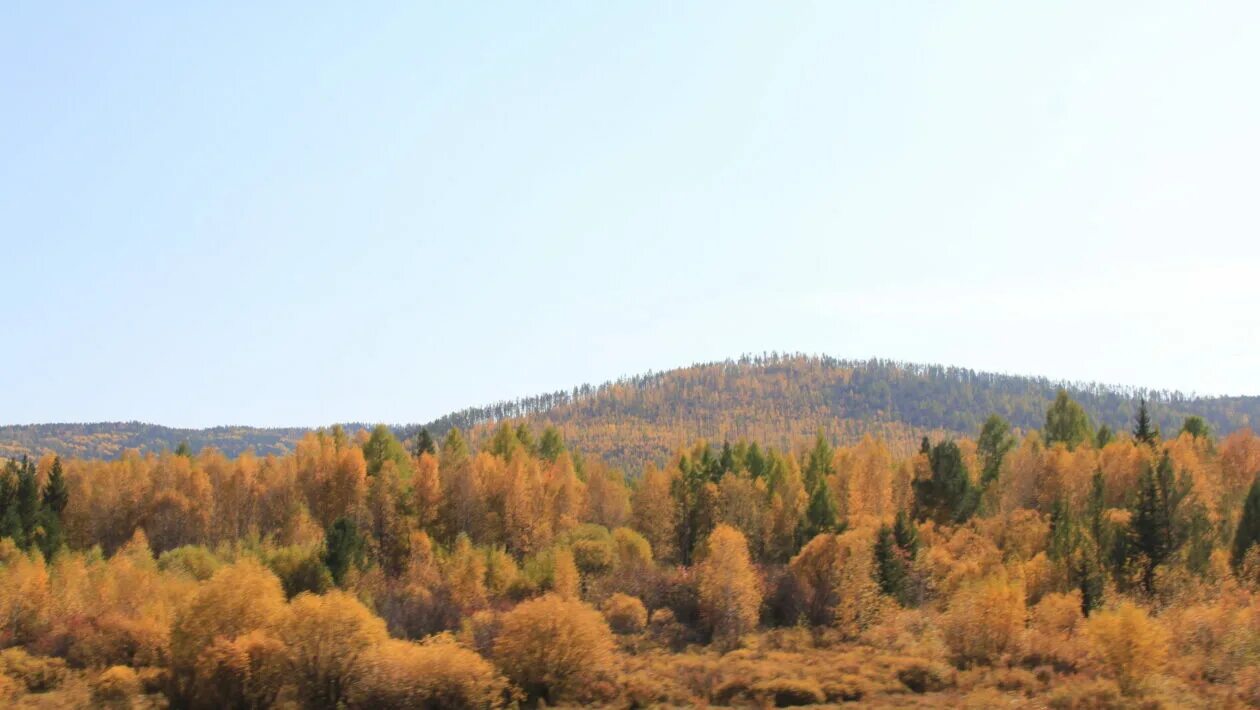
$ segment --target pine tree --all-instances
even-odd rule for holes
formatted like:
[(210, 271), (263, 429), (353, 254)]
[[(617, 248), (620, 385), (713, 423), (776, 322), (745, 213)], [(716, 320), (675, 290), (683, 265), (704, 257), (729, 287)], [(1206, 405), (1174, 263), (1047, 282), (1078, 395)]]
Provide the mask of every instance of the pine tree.
[(426, 453), (437, 455), (436, 444), (427, 428), (421, 427), (416, 436), (416, 441), (414, 449), (414, 455), (418, 457)]
[(1236, 571), (1240, 569), (1248, 551), (1255, 545), (1260, 544), (1260, 476), (1258, 476), (1251, 486), (1245, 501), (1239, 523), (1234, 538), (1231, 555), (1231, 564)]
[(178, 444), (175, 450), (175, 455), (187, 458), (192, 458), (192, 450), (189, 441), (185, 439)]
[(20, 546), (27, 547), (34, 542), (34, 536), (39, 523), (39, 516), (41, 505), (41, 499), (35, 465), (24, 457), (18, 477), (16, 496), (16, 508), (22, 531)]
[(1142, 397), (1140, 404), (1133, 433), (1133, 437), (1137, 442), (1152, 446), (1158, 441), (1158, 431), (1153, 426), (1149, 414), (1146, 400)]
[(1192, 437), (1211, 440), (1211, 428), (1203, 417), (1195, 415), (1191, 415), (1185, 419), (1181, 428), (1180, 433), (1189, 433)]
[(1104, 516), (1106, 508), (1105, 493), (1105, 479), (1100, 468), (1092, 476), (1087, 508), (1089, 531), (1095, 543), (1101, 549), (1104, 542)]
[(332, 575), (335, 584), (340, 586), (346, 581), (346, 577), (352, 565), (359, 566), (363, 560), (364, 541), (353, 521), (342, 516), (336, 520), (326, 533), (323, 560)]
[(985, 421), (977, 441), (977, 453), (981, 459), (982, 470), (980, 482), (982, 488), (987, 488), (998, 479), (1002, 462), (1007, 453), (1015, 446), (1015, 440), (1011, 433), (1010, 424), (1000, 416), (993, 414)]
[(43, 493), (43, 504), (59, 518), (67, 505), (69, 497), (69, 493), (65, 479), (61, 462), (59, 457), (55, 457)]
[(1109, 444), (1114, 438), (1114, 431), (1107, 425), (1103, 423), (1096, 432), (1094, 445), (1096, 449), (1100, 450)]
[(895, 599), (901, 604), (905, 604), (908, 574), (904, 554), (897, 545), (893, 531), (889, 526), (883, 525), (879, 529), (873, 551), (874, 576), (882, 593)]
[(953, 440), (937, 443), (930, 451), (929, 462), (931, 473), (929, 478), (914, 482), (916, 507), (920, 518), (930, 518), (939, 523), (961, 523), (970, 517), (977, 503), (976, 491), (973, 487), (959, 447)]
[(1159, 477), (1148, 464), (1139, 478), (1137, 496), (1133, 506), (1130, 527), (1130, 535), (1134, 552), (1142, 555), (1142, 587), (1148, 595), (1154, 591), (1155, 569), (1170, 556), (1170, 534), (1171, 522), (1168, 517), (1167, 496)]
[(814, 488), (810, 495), (804, 520), (802, 522), (803, 530), (799, 541), (803, 543), (822, 533), (838, 532), (841, 528), (836, 504), (829, 485), (824, 481), (820, 481)]
[(905, 511), (899, 511), (894, 522), (893, 533), (897, 547), (905, 553), (907, 559), (913, 560), (917, 557), (920, 545), (917, 527)]
[(1099, 558), (1097, 545), (1092, 542), (1086, 542), (1077, 553), (1072, 572), (1081, 594), (1082, 613), (1087, 616), (1092, 612), (1101, 608), (1105, 600), (1105, 574)]
[(1068, 504), (1064, 498), (1060, 497), (1054, 501), (1050, 517), (1050, 530), (1047, 554), (1050, 559), (1056, 561), (1063, 560), (1069, 557), (1075, 548), (1075, 533)]

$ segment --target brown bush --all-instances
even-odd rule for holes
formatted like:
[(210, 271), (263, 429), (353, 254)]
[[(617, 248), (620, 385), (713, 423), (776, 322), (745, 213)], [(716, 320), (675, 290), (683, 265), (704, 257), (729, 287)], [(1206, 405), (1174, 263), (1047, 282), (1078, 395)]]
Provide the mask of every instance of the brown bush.
[(113, 666), (99, 673), (91, 682), (91, 696), (94, 703), (105, 706), (126, 706), (140, 693), (141, 685), (135, 670), (125, 666)]
[(642, 602), (637, 598), (620, 593), (616, 593), (609, 597), (602, 606), (602, 612), (611, 629), (617, 634), (632, 634), (642, 632), (647, 624), (647, 612)]
[(364, 656), (358, 679), (351, 693), (348, 705), (353, 708), (388, 710), (410, 708), (425, 710), (492, 708), (502, 707), (509, 699), (507, 681), (497, 673), (492, 665), (476, 653), (459, 645), (448, 635), (442, 635), (420, 644), (397, 640), (389, 640), (369, 650)]
[(494, 658), (500, 668), (531, 697), (544, 699), (551, 704), (559, 699), (579, 698), (583, 687), (589, 687), (610, 670), (614, 656), (612, 634), (600, 613), (582, 602), (550, 594), (543, 597), (522, 603), (504, 615), (499, 635), (494, 646)]
[(1103, 679), (1073, 679), (1056, 683), (1052, 689), (1047, 700), (1047, 705), (1054, 710), (1120, 710), (1130, 706), (1131, 702), (1123, 697), (1120, 688), (1114, 681)]
[(218, 638), (199, 655), (195, 666), (192, 706), (204, 708), (265, 708), (273, 705), (287, 679), (287, 671), (284, 644), (264, 631), (256, 630), (235, 639)]
[(903, 666), (896, 671), (896, 677), (907, 688), (916, 693), (939, 692), (953, 685), (952, 671), (948, 667), (935, 663), (915, 661)]
[(820, 704), (826, 701), (826, 696), (816, 680), (808, 679), (776, 678), (755, 683), (750, 689), (751, 695), (766, 703), (771, 703), (776, 707), (788, 707)]
[(0, 652), (0, 672), (17, 681), (29, 692), (44, 692), (58, 687), (67, 676), (66, 664), (62, 659), (32, 656), (21, 648), (11, 648)]

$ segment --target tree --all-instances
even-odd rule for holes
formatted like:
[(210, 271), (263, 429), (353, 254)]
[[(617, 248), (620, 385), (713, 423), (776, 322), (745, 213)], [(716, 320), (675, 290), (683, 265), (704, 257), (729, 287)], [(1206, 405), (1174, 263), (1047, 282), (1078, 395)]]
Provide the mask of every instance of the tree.
[(416, 441), (414, 446), (413, 455), (418, 458), (424, 454), (437, 455), (437, 449), (436, 444), (427, 428), (421, 427), (418, 431), (416, 437)]
[(359, 675), (350, 691), (348, 707), (366, 710), (440, 710), (444, 708), (499, 708), (505, 706), (508, 693), (506, 679), (499, 676), (493, 665), (475, 652), (456, 643), (450, 633), (428, 638), (422, 643), (391, 639), (371, 647), (364, 654)]
[(363, 659), (368, 650), (389, 638), (385, 624), (351, 594), (335, 590), (324, 595), (300, 594), (290, 602), (290, 612), (278, 633), (287, 648), (289, 666), (300, 698), (307, 708), (334, 708), (346, 700), (363, 665)]
[(1260, 543), (1260, 476), (1258, 476), (1252, 485), (1245, 500), (1242, 513), (1234, 537), (1231, 556), (1231, 564), (1235, 571), (1239, 570), (1249, 550), (1254, 546)]
[(1185, 419), (1181, 428), (1180, 433), (1188, 433), (1194, 438), (1199, 439), (1210, 440), (1212, 435), (1210, 426), (1204, 418), (1193, 414)]
[(532, 698), (541, 698), (551, 705), (563, 700), (583, 701), (582, 691), (592, 686), (594, 681), (612, 670), (614, 647), (612, 634), (602, 615), (591, 607), (579, 601), (548, 594), (522, 603), (503, 615), (499, 632), (493, 647), (493, 658), (505, 674)]
[(1081, 444), (1093, 439), (1092, 427), (1088, 416), (1080, 405), (1070, 398), (1065, 389), (1060, 389), (1053, 404), (1047, 411), (1043, 437), (1047, 445), (1063, 442), (1069, 450), (1074, 449)]
[(893, 532), (895, 542), (898, 548), (904, 552), (906, 557), (911, 560), (916, 559), (919, 548), (919, 540), (917, 527), (904, 510), (898, 512), (894, 523)]
[(1094, 447), (1099, 450), (1103, 448), (1114, 439), (1114, 432), (1108, 425), (1104, 424), (1098, 428), (1095, 436)]
[(702, 618), (708, 630), (719, 644), (726, 646), (734, 645), (740, 637), (756, 628), (762, 596), (760, 586), (749, 556), (746, 539), (739, 531), (725, 524), (721, 524), (714, 528), (707, 541), (704, 557), (698, 568), (698, 594)]
[(192, 458), (192, 450), (188, 440), (182, 440), (174, 451), (175, 455), (187, 458)]
[(932, 447), (929, 456), (930, 477), (914, 482), (916, 507), (920, 518), (930, 518), (939, 523), (963, 523), (974, 511), (976, 500), (969, 474), (963, 460), (961, 451), (954, 441), (943, 441)]
[(1140, 402), (1139, 410), (1136, 416), (1135, 426), (1132, 433), (1135, 440), (1152, 447), (1158, 441), (1159, 435), (1157, 428), (1153, 426), (1148, 411), (1146, 399), (1142, 398)]
[(982, 488), (986, 488), (998, 479), (1002, 462), (1006, 454), (1016, 445), (1009, 422), (995, 414), (989, 416), (982, 428), (977, 443), (977, 453), (980, 459), (982, 468), (980, 482)]
[(539, 442), (538, 449), (538, 456), (550, 463), (554, 463), (561, 454), (566, 450), (561, 436), (558, 430), (553, 426), (548, 426), (544, 430)]
[(373, 428), (368, 440), (363, 446), (363, 453), (366, 464), (368, 477), (372, 477), (377, 475), (386, 462), (393, 462), (398, 469), (399, 474), (408, 478), (411, 470), (411, 460), (406, 450), (387, 426), (381, 424)]
[(875, 565), (874, 575), (882, 593), (895, 599), (904, 606), (907, 595), (908, 575), (905, 553), (897, 546), (892, 527), (883, 524), (878, 531), (873, 554)]
[(69, 494), (64, 475), (60, 457), (55, 457), (43, 492), (43, 505), (59, 518), (69, 502)]
[(1158, 474), (1147, 464), (1138, 482), (1137, 497), (1131, 511), (1130, 533), (1133, 549), (1142, 556), (1142, 587), (1147, 594), (1153, 594), (1156, 568), (1167, 560), (1172, 552), (1172, 541), (1171, 537), (1172, 523), (1169, 513), (1169, 494), (1166, 477)]
[(1101, 611), (1090, 616), (1084, 627), (1084, 636), (1088, 643), (1090, 656), (1107, 674), (1115, 678), (1126, 695), (1136, 694), (1145, 679), (1162, 668), (1166, 660), (1169, 646), (1169, 634), (1159, 623), (1140, 608), (1125, 601), (1113, 610)]
[(1055, 499), (1051, 512), (1049, 523), (1050, 531), (1047, 549), (1047, 555), (1051, 560), (1058, 561), (1067, 559), (1075, 549), (1076, 539), (1074, 522), (1066, 500), (1061, 496)]
[(327, 531), (325, 540), (324, 563), (329, 570), (336, 585), (342, 586), (346, 580), (346, 576), (352, 566), (358, 566), (362, 564), (364, 548), (364, 541), (353, 521), (343, 517), (337, 519)]

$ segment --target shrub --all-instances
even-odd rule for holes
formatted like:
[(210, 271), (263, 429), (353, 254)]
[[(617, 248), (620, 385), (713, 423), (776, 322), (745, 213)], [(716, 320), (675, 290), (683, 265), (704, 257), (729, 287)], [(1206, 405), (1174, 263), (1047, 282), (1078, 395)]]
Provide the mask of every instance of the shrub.
[(29, 692), (44, 692), (59, 687), (66, 675), (66, 664), (62, 659), (32, 656), (20, 648), (9, 648), (0, 653), (0, 672), (21, 684)]
[(610, 670), (613, 658), (612, 636), (608, 626), (599, 612), (579, 601), (550, 594), (540, 598), (524, 602), (505, 614), (494, 647), (494, 657), (500, 668), (531, 697), (544, 699), (549, 703), (574, 695), (584, 686), (589, 686)]
[(827, 700), (826, 696), (816, 680), (805, 679), (777, 678), (761, 681), (754, 684), (750, 689), (752, 694), (764, 702), (771, 703), (776, 707), (787, 707), (822, 704)]
[(1116, 680), (1125, 695), (1135, 694), (1148, 677), (1162, 668), (1166, 659), (1169, 635), (1165, 629), (1142, 609), (1126, 601), (1115, 609), (1096, 612), (1086, 621), (1085, 634), (1089, 644), (1089, 654), (1103, 672)]
[(952, 685), (953, 681), (949, 669), (935, 663), (921, 662), (916, 661), (903, 666), (896, 671), (896, 678), (911, 691), (916, 693), (939, 692)]
[(187, 545), (163, 552), (158, 559), (158, 567), (163, 571), (177, 572), (185, 574), (199, 581), (208, 580), (222, 565), (222, 561), (211, 551), (200, 545)]
[(303, 592), (290, 603), (291, 613), (280, 630), (280, 637), (288, 648), (288, 655), (299, 695), (309, 707), (334, 707), (345, 698), (359, 670), (362, 657), (370, 648), (384, 641), (388, 636), (384, 622), (351, 595), (340, 591), (333, 591), (321, 596)]
[(0, 672), (0, 701), (11, 701), (16, 699), (25, 691), (21, 683), (5, 674)]
[(332, 576), (322, 560), (318, 548), (304, 548), (296, 546), (280, 548), (268, 558), (268, 566), (278, 577), (287, 598), (292, 598), (303, 592), (322, 594), (333, 586)]
[(94, 678), (91, 684), (91, 697), (95, 704), (105, 706), (127, 706), (140, 692), (141, 686), (138, 676), (134, 670), (126, 666), (112, 666), (102, 672)]
[(265, 632), (256, 630), (232, 640), (219, 637), (198, 656), (194, 675), (193, 706), (203, 708), (264, 708), (273, 705), (287, 677), (285, 649), (281, 642)]
[(617, 634), (632, 634), (642, 632), (646, 626), (647, 620), (647, 611), (643, 604), (638, 598), (620, 593), (616, 593), (609, 597), (602, 606), (602, 612), (611, 629)]
[(1114, 681), (1103, 679), (1082, 680), (1078, 679), (1057, 683), (1049, 694), (1047, 705), (1054, 710), (1120, 710), (1129, 706), (1129, 702), (1125, 700), (1118, 685)]
[(349, 707), (388, 710), (410, 708), (425, 710), (495, 708), (503, 706), (508, 699), (506, 680), (497, 674), (493, 666), (476, 653), (460, 646), (448, 635), (441, 635), (421, 644), (397, 640), (389, 640), (369, 650), (364, 656), (362, 670), (350, 697)]
[(995, 575), (963, 586), (950, 600), (949, 609), (942, 619), (945, 640), (956, 664), (962, 669), (974, 664), (991, 665), (1002, 656), (1019, 650), (1023, 640), (1026, 613), (1022, 584), (1008, 581), (1004, 575)]

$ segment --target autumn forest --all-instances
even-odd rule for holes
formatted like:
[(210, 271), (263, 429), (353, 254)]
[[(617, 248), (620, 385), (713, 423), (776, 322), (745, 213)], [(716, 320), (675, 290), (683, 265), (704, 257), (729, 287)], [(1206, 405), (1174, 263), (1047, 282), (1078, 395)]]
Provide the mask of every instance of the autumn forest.
[(0, 482), (0, 694), (20, 707), (326, 708), (495, 707), (582, 704), (609, 706), (788, 706), (859, 702), (874, 706), (1054, 707), (1239, 707), (1260, 704), (1260, 438), (1248, 429), (1220, 433), (1196, 415), (1165, 431), (1140, 400), (1129, 428), (1099, 425), (1064, 390), (1044, 407), (1041, 426), (1024, 431), (993, 414), (970, 436), (924, 438), (907, 453), (871, 434), (846, 445), (819, 431), (786, 447), (752, 439), (692, 442), (631, 472), (572, 448), (558, 428), (501, 420), (474, 444), (458, 427), (435, 437), (424, 427), (401, 439), (385, 426), (349, 434), (339, 427), (306, 434), (290, 454), (225, 456), (212, 448), (126, 453), (112, 460), (43, 456), (9, 460)]

